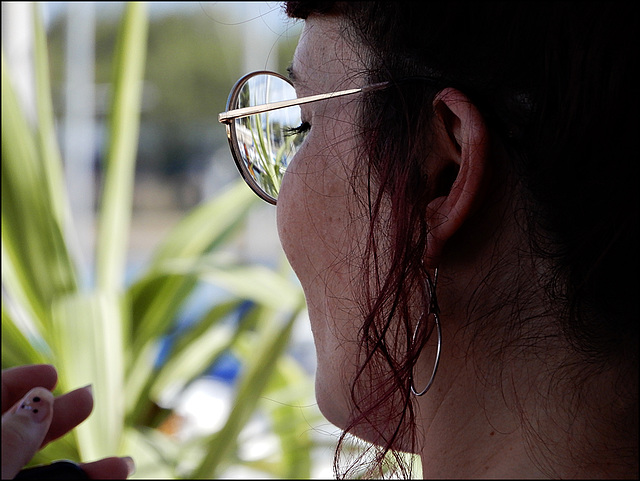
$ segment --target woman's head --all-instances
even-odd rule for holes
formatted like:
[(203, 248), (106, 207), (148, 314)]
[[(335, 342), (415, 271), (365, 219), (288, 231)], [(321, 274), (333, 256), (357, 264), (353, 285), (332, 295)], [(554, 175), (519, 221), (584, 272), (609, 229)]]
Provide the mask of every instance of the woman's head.
[(636, 58), (623, 55), (638, 18), (618, 4), (500, 3), (287, 2), (288, 15), (307, 20), (293, 64), (298, 95), (328, 92), (385, 81), (390, 87), (357, 97), (303, 107), (303, 119), (312, 125), (308, 136), (285, 176), (278, 202), (279, 229), (285, 250), (305, 289), (318, 351), (318, 402), (330, 421), (387, 448), (415, 449), (414, 403), (409, 390), (412, 371), (428, 365), (419, 352), (434, 352), (428, 328), (413, 331), (431, 303), (426, 280), (439, 266), (442, 279), (438, 288), (443, 325), (452, 324), (443, 342), (457, 345), (448, 358), (485, 353), (484, 365), (473, 364), (491, 384), (503, 365), (491, 372), (492, 363), (545, 356), (577, 365), (571, 385), (592, 371), (579, 366), (637, 366), (637, 282), (627, 271), (637, 266), (637, 168), (631, 144), (638, 100), (630, 80)]

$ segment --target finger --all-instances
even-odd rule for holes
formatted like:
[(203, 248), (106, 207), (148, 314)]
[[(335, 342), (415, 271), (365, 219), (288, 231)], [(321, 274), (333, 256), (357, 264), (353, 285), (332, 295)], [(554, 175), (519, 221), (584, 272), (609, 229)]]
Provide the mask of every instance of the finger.
[(80, 464), (81, 467), (91, 479), (125, 479), (130, 476), (135, 472), (135, 465), (132, 458), (128, 457), (121, 458), (119, 457), (110, 457), (93, 462)]
[(43, 387), (36, 387), (28, 392), (24, 398), (2, 415), (2, 479), (12, 479), (24, 465), (28, 463), (38, 450), (47, 432), (52, 419), (54, 398), (52, 393)]
[(86, 419), (93, 409), (93, 399), (91, 386), (86, 386), (56, 397), (54, 403), (54, 413), (50, 428), (42, 442), (42, 447), (54, 440), (65, 434)]
[(53, 366), (46, 364), (35, 364), (15, 367), (6, 369), (2, 371), (1, 402), (2, 413), (4, 413), (27, 393), (31, 389), (35, 387), (42, 387), (52, 391), (57, 382), (57, 374), (56, 370)]

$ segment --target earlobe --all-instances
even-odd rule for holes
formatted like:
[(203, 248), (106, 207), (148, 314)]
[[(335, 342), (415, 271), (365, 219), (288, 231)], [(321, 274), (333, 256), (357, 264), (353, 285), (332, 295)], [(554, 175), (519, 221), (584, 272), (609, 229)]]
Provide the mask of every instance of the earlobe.
[(437, 145), (435, 151), (438, 157), (435, 169), (431, 169), (429, 174), (436, 186), (433, 191), (438, 193), (427, 205), (427, 220), (429, 227), (427, 248), (425, 262), (428, 267), (434, 268), (438, 266), (446, 243), (464, 224), (481, 202), (483, 189), (487, 178), (488, 134), (486, 126), (480, 112), (463, 93), (455, 89), (447, 88), (440, 92), (434, 100), (434, 141)]

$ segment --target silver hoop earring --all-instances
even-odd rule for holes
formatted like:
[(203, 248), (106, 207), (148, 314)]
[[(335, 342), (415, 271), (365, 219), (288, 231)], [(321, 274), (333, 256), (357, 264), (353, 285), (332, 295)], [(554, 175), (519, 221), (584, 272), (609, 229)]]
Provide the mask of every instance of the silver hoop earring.
[[(438, 273), (438, 269), (436, 267), (434, 274), (434, 282), (431, 281), (430, 277), (427, 277), (428, 288), (430, 295), (430, 304), (429, 313), (426, 317), (433, 315), (437, 332), (438, 340), (436, 358), (431, 376), (425, 388), (419, 392), (414, 388), (413, 368), (411, 372), (410, 379), (410, 384), (411, 392), (416, 396), (422, 396), (429, 390), (433, 383), (439, 364), (441, 352), (442, 338), (442, 334), (439, 317), (439, 310), (436, 297), (436, 289)], [(414, 331), (412, 341), (414, 342), (423, 317), (421, 316)]]

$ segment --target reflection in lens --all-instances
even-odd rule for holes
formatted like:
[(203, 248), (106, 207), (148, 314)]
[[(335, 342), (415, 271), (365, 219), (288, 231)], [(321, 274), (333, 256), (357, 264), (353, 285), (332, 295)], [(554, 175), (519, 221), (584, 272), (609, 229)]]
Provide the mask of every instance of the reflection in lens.
[[(277, 198), (283, 176), (287, 167), (303, 140), (304, 133), (292, 133), (301, 123), (300, 107), (295, 106), (235, 119), (236, 138), (245, 169), (262, 190), (273, 199)], [(295, 91), (291, 84), (284, 80), (272, 75), (263, 74), (252, 77), (244, 84), (239, 93), (237, 108), (241, 108), (296, 98)]]

